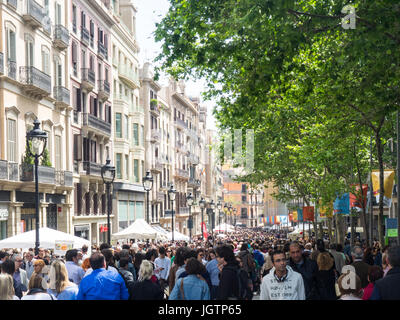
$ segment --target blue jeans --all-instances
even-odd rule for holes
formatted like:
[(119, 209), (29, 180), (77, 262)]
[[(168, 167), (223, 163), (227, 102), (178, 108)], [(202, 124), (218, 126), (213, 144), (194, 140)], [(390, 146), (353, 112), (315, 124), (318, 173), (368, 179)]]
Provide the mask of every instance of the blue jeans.
[(210, 295), (210, 299), (212, 300), (216, 300), (217, 294), (218, 286), (216, 286), (212, 285), (211, 288)]

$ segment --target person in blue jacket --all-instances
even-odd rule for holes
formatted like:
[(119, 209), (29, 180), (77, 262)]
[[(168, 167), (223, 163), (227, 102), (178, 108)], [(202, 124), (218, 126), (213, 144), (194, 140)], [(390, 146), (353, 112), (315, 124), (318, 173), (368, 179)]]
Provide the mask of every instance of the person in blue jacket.
[(129, 293), (124, 281), (120, 274), (106, 269), (106, 263), (104, 255), (98, 252), (94, 252), (90, 258), (90, 264), (93, 271), (81, 280), (77, 297), (77, 300), (128, 300), (129, 296)]

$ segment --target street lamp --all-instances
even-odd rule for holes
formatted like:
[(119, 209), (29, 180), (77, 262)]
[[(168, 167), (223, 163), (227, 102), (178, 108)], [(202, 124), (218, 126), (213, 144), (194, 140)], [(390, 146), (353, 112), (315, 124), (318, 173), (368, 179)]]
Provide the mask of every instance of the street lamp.
[(172, 216), (172, 240), (174, 243), (174, 231), (175, 227), (174, 222), (174, 216), (173, 203), (175, 200), (176, 194), (176, 190), (175, 190), (173, 185), (171, 183), (170, 189), (168, 191), (169, 198), (171, 202)]
[(230, 223), (232, 224), (232, 218), (233, 220), (232, 213), (233, 215), (232, 205), (233, 204), (229, 203), (228, 207), (230, 219)]
[(218, 218), (218, 222), (220, 228), (221, 222), (221, 215), (222, 205), (221, 201), (218, 201), (217, 206), (217, 207), (219, 211)]
[(236, 229), (236, 216), (237, 208), (233, 208), (234, 220), (234, 225)]
[(34, 128), (28, 132), (26, 138), (27, 148), (30, 155), (34, 157), (35, 171), (35, 220), (36, 235), (35, 248), (35, 255), (39, 255), (39, 248), (40, 244), (39, 237), (39, 197), (38, 174), (38, 159), (42, 156), (46, 146), (47, 140), (47, 132), (40, 130), (40, 122), (37, 118), (34, 122)]
[(146, 217), (147, 223), (150, 223), (149, 206), (149, 193), (152, 189), (153, 185), (153, 178), (151, 175), (150, 171), (147, 171), (146, 176), (142, 178), (143, 182), (143, 187), (147, 194), (147, 200), (146, 205), (147, 209), (147, 213)]
[(213, 247), (214, 245), (214, 241), (215, 243), (214, 238), (213, 232), (214, 226), (214, 217), (215, 203), (213, 199), (210, 204), (210, 207), (212, 211), (211, 216), (211, 230), (213, 242)]
[(189, 194), (186, 199), (189, 207), (189, 222), (188, 220), (189, 228), (189, 235), (190, 239), (189, 242), (191, 242), (192, 234), (192, 226), (191, 211), (191, 207), (193, 204), (194, 199), (193, 198), (192, 193), (189, 193)]
[(204, 240), (203, 229), (203, 215), (204, 209), (206, 205), (206, 202), (203, 197), (202, 197), (200, 201), (199, 200), (199, 204), (201, 209), (201, 232), (202, 240)]
[(106, 160), (106, 164), (102, 167), (101, 171), (101, 175), (103, 180), (103, 183), (106, 184), (107, 198), (108, 199), (107, 204), (107, 228), (108, 232), (107, 237), (107, 242), (110, 246), (111, 244), (111, 233), (110, 224), (111, 204), (112, 206), (110, 187), (113, 182), (115, 178), (115, 167), (110, 164), (111, 160), (109, 158)]

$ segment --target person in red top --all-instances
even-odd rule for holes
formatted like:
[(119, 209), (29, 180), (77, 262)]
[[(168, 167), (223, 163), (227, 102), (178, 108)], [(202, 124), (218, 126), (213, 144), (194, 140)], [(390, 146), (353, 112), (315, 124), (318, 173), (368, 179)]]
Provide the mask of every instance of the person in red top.
[(364, 300), (368, 300), (371, 296), (374, 289), (375, 282), (380, 279), (383, 278), (384, 273), (382, 268), (379, 266), (373, 265), (375, 266), (370, 266), (368, 270), (368, 284), (364, 289), (364, 291), (362, 299)]

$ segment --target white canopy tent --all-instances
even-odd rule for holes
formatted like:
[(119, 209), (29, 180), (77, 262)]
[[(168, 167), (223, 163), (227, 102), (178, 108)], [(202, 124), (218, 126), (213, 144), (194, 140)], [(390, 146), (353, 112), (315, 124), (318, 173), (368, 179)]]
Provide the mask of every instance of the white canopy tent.
[(143, 219), (136, 219), (130, 226), (123, 230), (117, 233), (113, 234), (112, 233), (112, 238), (120, 240), (121, 239), (141, 239), (139, 240), (147, 239), (156, 239), (157, 237), (157, 231), (152, 227)]
[(231, 232), (235, 231), (235, 227), (231, 225), (224, 223), (220, 225), (218, 225), (212, 230), (215, 232)]
[(157, 239), (160, 240), (167, 240), (168, 238), (168, 231), (167, 231), (160, 226), (152, 226), (152, 228), (156, 230), (157, 234)]
[[(190, 239), (189, 237), (177, 231), (175, 231), (174, 234), (174, 242), (175, 240), (180, 241), (189, 241)], [(168, 240), (172, 240), (172, 231), (170, 233), (169, 231), (167, 235), (168, 239)]]
[[(83, 245), (87, 245), (90, 249), (91, 245), (90, 241), (73, 235), (56, 230), (48, 228), (40, 228), (39, 233), (40, 247), (48, 249), (55, 249), (55, 243), (65, 241), (69, 242), (73, 242), (73, 248), (81, 249)], [(36, 230), (32, 230), (0, 241), (0, 248), (17, 248), (26, 249), (35, 247)]]

